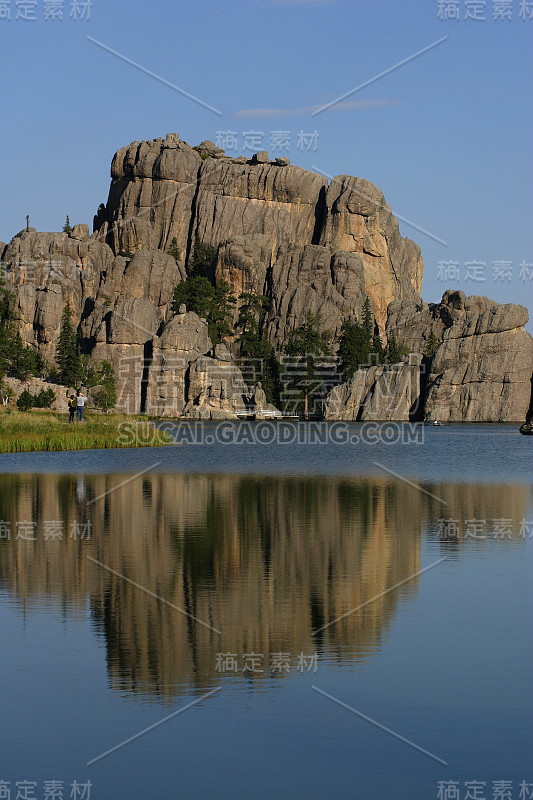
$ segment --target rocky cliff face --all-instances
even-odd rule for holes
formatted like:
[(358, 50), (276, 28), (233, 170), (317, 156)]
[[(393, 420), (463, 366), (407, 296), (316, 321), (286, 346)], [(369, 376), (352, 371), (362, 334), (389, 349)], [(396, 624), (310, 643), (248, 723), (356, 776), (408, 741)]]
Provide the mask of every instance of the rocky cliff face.
[(454, 292), (447, 295), (451, 324), (447, 326), (443, 334), (443, 340), (431, 362), (425, 411), (429, 420), (478, 422), (483, 421), (523, 421), (528, 411), (531, 397), (531, 378), (533, 370), (533, 340), (523, 327), (528, 322), (528, 312), (523, 306), (496, 304), (485, 297), (467, 297), (461, 292)]
[[(358, 370), (350, 381), (335, 388), (329, 395), (326, 413), (328, 419), (364, 420), (369, 419), (392, 420), (426, 419), (447, 422), (512, 422), (525, 420), (530, 405), (533, 364), (533, 338), (523, 329), (528, 320), (528, 310), (522, 306), (496, 303), (485, 297), (466, 297), (462, 291), (446, 291), (440, 303), (431, 305), (397, 301), (388, 306), (387, 335), (392, 333), (418, 355), (420, 367), (413, 368), (413, 355), (400, 364), (387, 367), (371, 367)], [(432, 358), (424, 357), (431, 334), (440, 342)]]
[(328, 395), (324, 417), (329, 420), (370, 421), (415, 421), (421, 419), (422, 409), (421, 384), (421, 358), (415, 356), (401, 363), (392, 365), (377, 365), (357, 370), (351, 380), (336, 387)]
[[(140, 250), (130, 259), (114, 255), (108, 244), (89, 238), (88, 226), (76, 226), (72, 233), (38, 233), (33, 229), (19, 233), (4, 250), (3, 259), (9, 286), (16, 298), (16, 315), (24, 342), (35, 347), (50, 361), (54, 358), (64, 305), (70, 302), (84, 349), (96, 359), (109, 361), (115, 372), (118, 398), (117, 409), (130, 413), (146, 412), (158, 416), (183, 414), (204, 419), (234, 418), (255, 406), (260, 411), (268, 405), (257, 398), (254, 387), (248, 387), (226, 348), (220, 344), (213, 348), (206, 321), (190, 311), (171, 315), (170, 307), (175, 286), (186, 277), (185, 266), (163, 251)], [(64, 390), (62, 386), (57, 399), (58, 408), (64, 408)]]
[[(214, 417), (240, 414), (254, 402), (259, 412), (266, 407), (259, 394), (247, 386), (226, 348), (213, 348), (205, 321), (186, 311), (172, 316), (171, 303), (175, 286), (187, 277), (196, 236), (218, 250), (212, 267), (215, 280), (226, 279), (237, 296), (244, 290), (266, 295), (271, 300), (264, 327), (278, 352), (290, 332), (301, 325), (309, 309), (322, 317), (322, 328), (329, 330), (334, 349), (343, 320), (360, 318), (364, 300), (370, 297), (382, 339), (393, 334), (415, 354), (423, 355), (432, 334), (440, 343), (434, 358), (413, 360), (395, 370), (374, 367), (358, 371), (351, 384), (335, 388), (327, 406), (330, 419), (409, 419), (415, 413), (445, 420), (524, 420), (529, 406), (533, 355), (531, 338), (524, 330), (528, 312), (521, 306), (501, 306), (485, 298), (466, 298), (462, 292), (446, 292), (440, 303), (427, 305), (420, 300), (423, 265), (418, 246), (400, 235), (397, 222), (379, 189), (363, 179), (340, 175), (329, 182), (320, 175), (292, 166), (285, 157), (270, 161), (266, 152), (250, 158), (229, 158), (209, 141), (193, 148), (171, 133), (163, 140), (136, 142), (119, 150), (113, 158), (108, 202), (97, 210), (92, 236), (87, 225), (76, 225), (70, 234), (22, 231), (7, 245), (0, 243), (0, 253), (10, 288), (16, 297), (16, 314), (24, 341), (50, 360), (54, 358), (63, 307), (69, 300), (85, 351), (112, 364), (116, 373), (120, 407), (127, 411)], [(167, 252), (174, 237), (180, 252), (176, 259)]]
[(387, 306), (394, 298), (418, 299), (421, 286), (423, 267), (419, 246), (400, 236), (397, 222), (379, 189), (367, 181), (343, 175), (333, 178), (330, 184), (320, 175), (288, 164), (288, 159), (269, 160), (264, 152), (249, 160), (225, 157), (224, 152), (207, 141), (195, 149), (171, 133), (163, 140), (136, 142), (116, 152), (111, 169), (112, 181), (107, 204), (100, 207), (94, 223), (98, 241), (107, 243), (115, 253), (147, 249), (167, 249), (175, 236), (187, 268), (196, 234), (208, 245), (219, 247), (215, 275), (228, 281), (237, 295), (249, 290), (272, 297), (272, 308), (267, 321), (270, 339), (278, 347), (289, 329), (300, 326), (308, 309), (321, 314), (326, 325), (335, 335), (345, 317), (359, 313), (367, 293), (372, 299), (378, 325), (384, 330)]

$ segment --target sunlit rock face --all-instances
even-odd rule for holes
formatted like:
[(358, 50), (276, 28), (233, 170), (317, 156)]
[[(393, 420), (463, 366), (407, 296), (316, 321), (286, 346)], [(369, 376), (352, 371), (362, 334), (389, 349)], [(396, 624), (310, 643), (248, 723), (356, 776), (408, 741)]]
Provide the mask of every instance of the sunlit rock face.
[(423, 269), (419, 246), (399, 234), (398, 223), (379, 189), (366, 180), (340, 174), (329, 182), (322, 175), (286, 164), (284, 159), (269, 160), (266, 153), (248, 160), (226, 157), (221, 149), (202, 145), (194, 149), (171, 133), (165, 140), (134, 142), (115, 153), (111, 170), (112, 181), (107, 204), (100, 207), (94, 222), (97, 240), (107, 242), (115, 253), (145, 249), (167, 250), (174, 236), (187, 265), (196, 235), (207, 245), (219, 247), (216, 274), (230, 283), (236, 294), (250, 290), (273, 298), (268, 330), (273, 344), (280, 344), (287, 331), (301, 325), (308, 309), (320, 314), (334, 335), (345, 317), (358, 315), (367, 294), (371, 297), (378, 326), (384, 331), (388, 303), (397, 298), (416, 299), (420, 292)]
[[(118, 408), (127, 412), (206, 418), (235, 417), (249, 403), (254, 388), (245, 386), (238, 366), (216, 356), (203, 321), (196, 317), (189, 334), (182, 314), (173, 314), (172, 301), (175, 287), (189, 275), (196, 238), (215, 249), (210, 278), (227, 281), (237, 298), (243, 291), (264, 295), (271, 301), (263, 323), (266, 335), (280, 354), (291, 332), (304, 323), (308, 310), (317, 315), (335, 354), (343, 321), (361, 319), (364, 301), (370, 297), (376, 326), (384, 344), (392, 335), (421, 360), (418, 376), (414, 374), (412, 359), (395, 374), (364, 364), (350, 385), (336, 388), (327, 404), (329, 419), (480, 421), (524, 421), (530, 409), (533, 345), (525, 328), (527, 309), (449, 290), (438, 304), (423, 303), (420, 297), (423, 267), (419, 246), (400, 235), (397, 221), (379, 189), (366, 180), (342, 174), (330, 180), (262, 152), (250, 158), (230, 158), (210, 141), (193, 148), (173, 133), (162, 139), (131, 143), (113, 156), (108, 202), (97, 210), (92, 236), (87, 225), (75, 225), (69, 233), (39, 233), (32, 227), (16, 235), (8, 245), (0, 244), (7, 285), (15, 298), (15, 313), (24, 342), (53, 362), (63, 309), (68, 300), (85, 353), (110, 362), (121, 385)], [(431, 336), (440, 345), (430, 358), (425, 353)], [(239, 311), (238, 301), (232, 313), (235, 324)]]
[[(513, 304), (499, 304), (485, 297), (473, 296), (466, 297), (464, 292), (447, 290), (438, 304), (395, 301), (389, 305), (386, 330), (389, 337), (393, 334), (414, 354), (398, 365), (361, 367), (351, 380), (334, 388), (328, 396), (325, 418), (351, 420), (421, 420), (449, 422), (523, 422), (530, 411), (533, 364), (533, 340), (524, 327), (529, 319), (526, 307)], [(436, 349), (431, 357), (426, 354), (431, 335), (435, 337)]]

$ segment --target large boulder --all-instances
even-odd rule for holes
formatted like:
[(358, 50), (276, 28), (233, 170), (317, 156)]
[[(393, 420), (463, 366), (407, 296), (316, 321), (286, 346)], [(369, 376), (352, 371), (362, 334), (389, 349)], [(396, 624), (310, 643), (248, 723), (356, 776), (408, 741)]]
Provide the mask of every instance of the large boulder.
[(122, 257), (116, 258), (108, 275), (105, 276), (99, 291), (98, 298), (105, 298), (115, 300), (124, 296), (149, 299), (157, 310), (160, 319), (166, 319), (169, 315), (174, 291), (178, 283), (187, 278), (183, 262), (178, 262), (167, 253), (155, 250), (139, 250), (129, 260)]
[(107, 241), (116, 253), (148, 249), (167, 250), (175, 235), (181, 252), (186, 252), (189, 238), (189, 228), (202, 158), (196, 150), (173, 137), (164, 141), (160, 138), (152, 141), (134, 142), (116, 152), (111, 165), (111, 184), (107, 205), (101, 205), (94, 219), (94, 227), (99, 241)]
[(380, 190), (367, 180), (341, 174), (332, 179), (326, 193), (324, 214), (319, 243), (334, 251), (358, 252), (363, 264), (366, 291), (373, 301), (374, 311), (380, 330), (384, 330), (389, 302), (397, 299), (419, 299), (423, 273), (423, 263), (419, 246), (409, 239), (400, 236), (398, 223)]
[(117, 386), (117, 409), (126, 413), (139, 413), (145, 410), (147, 373), (152, 353), (151, 342), (159, 330), (160, 324), (156, 309), (150, 300), (144, 297), (138, 298), (126, 297), (118, 300), (115, 307), (111, 309), (104, 315), (100, 324), (95, 333), (95, 342), (92, 352), (93, 359), (106, 359), (114, 369)]

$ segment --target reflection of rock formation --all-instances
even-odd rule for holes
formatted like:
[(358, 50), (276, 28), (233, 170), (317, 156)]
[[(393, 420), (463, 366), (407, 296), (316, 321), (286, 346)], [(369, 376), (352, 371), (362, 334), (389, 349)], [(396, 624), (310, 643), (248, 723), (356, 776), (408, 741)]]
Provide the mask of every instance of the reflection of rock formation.
[[(12, 521), (12, 540), (0, 542), (0, 583), (31, 608), (33, 598), (60, 596), (66, 608), (90, 598), (94, 625), (105, 634), (111, 683), (117, 689), (170, 696), (192, 685), (200, 689), (221, 678), (215, 669), (217, 652), (237, 653), (241, 666), (243, 653), (264, 653), (267, 671), (272, 653), (328, 651), (340, 659), (363, 657), (376, 648), (393, 615), (399, 598), (416, 591), (416, 579), (395, 590), (381, 594), (420, 570), (419, 535), (440, 517), (469, 518), (511, 518), (514, 531), (526, 513), (529, 494), (527, 487), (437, 485), (431, 491), (448, 502), (446, 506), (402, 484), (385, 480), (164, 475), (143, 476), (94, 503), (89, 502), (124, 480), (118, 475), (87, 476), (82, 487), (74, 476), (0, 476), (0, 519)], [(220, 631), (221, 636), (88, 559), (88, 555)], [(15, 519), (37, 521), (34, 542), (15, 541)], [(64, 541), (45, 541), (42, 529), (45, 520), (64, 520)], [(75, 520), (92, 522), (91, 541), (75, 541), (67, 533)], [(377, 596), (374, 601), (314, 636), (311, 632)]]

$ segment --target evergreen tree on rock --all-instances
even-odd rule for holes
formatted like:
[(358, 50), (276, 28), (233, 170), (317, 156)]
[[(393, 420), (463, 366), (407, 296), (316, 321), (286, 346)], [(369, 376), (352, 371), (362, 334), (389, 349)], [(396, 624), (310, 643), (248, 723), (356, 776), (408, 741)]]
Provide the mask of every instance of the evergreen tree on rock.
[(72, 322), (72, 312), (69, 299), (66, 301), (61, 320), (60, 333), (56, 353), (56, 360), (60, 382), (69, 386), (76, 386), (81, 379), (82, 367), (82, 361), (76, 331)]

